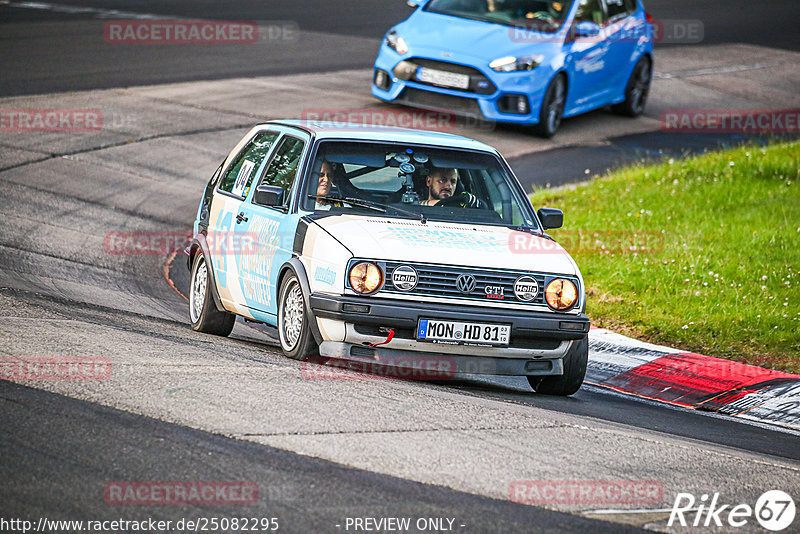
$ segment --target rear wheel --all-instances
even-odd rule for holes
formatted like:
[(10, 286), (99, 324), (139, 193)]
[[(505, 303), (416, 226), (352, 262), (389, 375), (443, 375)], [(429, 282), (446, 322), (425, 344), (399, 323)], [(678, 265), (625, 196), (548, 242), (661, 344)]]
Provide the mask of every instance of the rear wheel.
[(652, 68), (650, 59), (645, 55), (639, 59), (634, 68), (626, 86), (625, 95), (625, 100), (617, 105), (613, 106), (613, 110), (620, 114), (631, 117), (637, 117), (643, 113), (650, 88), (652, 76)]
[(574, 343), (563, 360), (564, 366), (564, 375), (540, 377), (529, 376), (528, 380), (532, 388), (538, 393), (551, 395), (568, 396), (577, 392), (580, 388), (584, 380), (588, 362), (588, 336), (575, 343)]
[(533, 128), (534, 132), (538, 135), (546, 138), (550, 138), (554, 136), (560, 125), (563, 115), (566, 99), (566, 82), (564, 76), (559, 74), (551, 81), (546, 90), (542, 103), (539, 115), (539, 122)]
[(315, 354), (317, 349), (308, 321), (302, 289), (295, 274), (289, 272), (282, 282), (279, 294), (278, 319), (278, 328), (279, 338), (282, 350), (286, 357), (299, 360)]
[(218, 310), (213, 301), (211, 281), (208, 271), (209, 267), (202, 252), (198, 252), (193, 264), (189, 298), (190, 317), (192, 324), (192, 328), (197, 331), (222, 336), (228, 336), (234, 327), (235, 315), (231, 313)]

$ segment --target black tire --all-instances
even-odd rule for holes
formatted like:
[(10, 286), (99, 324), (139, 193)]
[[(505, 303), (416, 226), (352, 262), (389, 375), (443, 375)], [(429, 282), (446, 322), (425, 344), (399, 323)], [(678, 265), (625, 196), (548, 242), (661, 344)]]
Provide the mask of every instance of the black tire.
[(301, 360), (318, 353), (318, 349), (309, 325), (310, 316), (307, 312), (301, 287), (295, 274), (291, 272), (286, 275), (281, 284), (278, 305), (278, 332), (281, 349), (285, 356), (292, 359)]
[(225, 337), (231, 333), (235, 322), (235, 314), (223, 311), (219, 311), (216, 307), (211, 293), (212, 289), (208, 272), (208, 265), (201, 250), (194, 259), (191, 275), (189, 298), (190, 318), (193, 330), (201, 332)]
[(574, 394), (579, 390), (584, 380), (588, 361), (588, 335), (578, 342), (574, 344), (564, 358), (564, 375), (542, 377), (530, 376), (528, 378), (530, 385), (537, 393), (550, 395), (567, 396)]
[(539, 122), (532, 127), (535, 134), (545, 138), (550, 138), (554, 136), (562, 121), (567, 92), (567, 85), (565, 77), (561, 74), (557, 74), (551, 81), (546, 90), (539, 113)]
[(628, 117), (638, 117), (643, 113), (649, 92), (652, 79), (652, 63), (648, 56), (642, 56), (637, 62), (626, 85), (624, 101), (612, 107), (615, 112)]

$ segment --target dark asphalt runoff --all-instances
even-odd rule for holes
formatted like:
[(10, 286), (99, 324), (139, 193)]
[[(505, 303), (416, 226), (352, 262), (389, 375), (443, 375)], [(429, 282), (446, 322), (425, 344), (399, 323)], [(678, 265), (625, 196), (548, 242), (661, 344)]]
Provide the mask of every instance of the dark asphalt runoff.
[[(233, 2), (184, 0), (168, 1), (143, 0), (137, 1), (60, 0), (49, 2), (34, 2), (41, 8), (17, 7), (18, 1), (0, 2), (0, 49), (4, 74), (0, 79), (0, 96), (97, 89), (187, 81), (330, 71), (371, 67), (377, 52), (380, 39), (391, 26), (407, 17), (411, 10), (403, 0), (309, 0), (298, 2), (248, 0)], [(702, 28), (702, 44), (744, 43), (795, 50), (800, 49), (800, 36), (796, 21), (800, 19), (800, 3), (795, 0), (773, 0), (769, 2), (754, 2), (747, 0), (650, 0), (645, 2), (646, 10), (657, 20), (699, 22)], [(362, 42), (347, 49), (325, 45), (324, 39), (311, 46), (307, 35), (301, 34), (293, 42), (282, 43), (265, 39), (250, 45), (162, 46), (108, 44), (104, 41), (103, 26), (109, 19), (125, 19), (137, 14), (192, 19), (255, 21), (261, 24), (288, 22), (305, 31), (360, 38)], [(62, 6), (91, 9), (66, 9)]]
[[(325, 532), (345, 532), (347, 517), (409, 517), (414, 525), (420, 518), (453, 518), (453, 532), (552, 532), (556, 531), (633, 532), (638, 529), (515, 503), (505, 500), (496, 500), (355, 469), (277, 449), (231, 439), (183, 427), (6, 382), (0, 380), (0, 479), (0, 516), (4, 519), (49, 520), (98, 521), (122, 519), (138, 522), (150, 518), (157, 521), (206, 518), (278, 518), (279, 532), (296, 533)], [(205, 481), (252, 482), (258, 486), (258, 500), (254, 505), (203, 506), (155, 505), (125, 506), (106, 503), (103, 489), (109, 482), (142, 482), (146, 481)]]

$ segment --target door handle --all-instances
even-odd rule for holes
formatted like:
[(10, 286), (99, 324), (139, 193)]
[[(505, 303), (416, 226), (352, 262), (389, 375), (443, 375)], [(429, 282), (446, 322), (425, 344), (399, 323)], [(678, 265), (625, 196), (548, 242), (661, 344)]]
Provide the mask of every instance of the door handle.
[(248, 222), (249, 219), (245, 216), (244, 212), (242, 211), (236, 216), (236, 220), (237, 224), (239, 224), (243, 222)]

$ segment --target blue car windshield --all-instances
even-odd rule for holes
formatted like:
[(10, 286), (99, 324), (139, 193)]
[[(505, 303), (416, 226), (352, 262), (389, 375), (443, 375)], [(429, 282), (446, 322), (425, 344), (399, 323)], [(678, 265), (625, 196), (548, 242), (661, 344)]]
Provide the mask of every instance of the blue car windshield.
[(497, 157), (488, 153), (400, 144), (334, 141), (320, 142), (309, 180), (305, 183), (303, 209), (320, 214), (364, 214), (374, 216), (377, 210), (389, 217), (426, 219), (464, 223), (537, 228), (530, 202), (521, 191), (515, 177), (508, 172)]
[(572, 4), (572, 0), (557, 1), (549, 0), (431, 0), (425, 5), (424, 10), (429, 12), (494, 23), (511, 26), (520, 26), (542, 32), (553, 32), (560, 28)]

